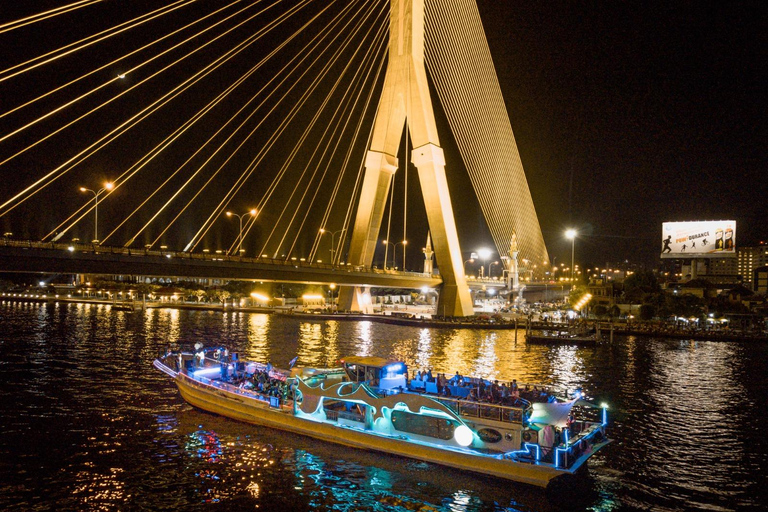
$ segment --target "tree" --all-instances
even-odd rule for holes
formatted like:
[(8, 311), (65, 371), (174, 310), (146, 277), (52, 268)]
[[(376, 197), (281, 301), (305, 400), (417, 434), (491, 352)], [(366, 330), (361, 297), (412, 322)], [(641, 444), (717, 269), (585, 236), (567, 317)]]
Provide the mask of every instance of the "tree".
[(639, 315), (641, 320), (647, 321), (653, 319), (656, 313), (656, 309), (653, 305), (649, 304), (643, 304), (640, 308)]
[(594, 306), (593, 310), (592, 310), (595, 316), (599, 318), (607, 316), (609, 311), (607, 307), (603, 305), (599, 304), (595, 306)]
[(202, 289), (198, 289), (193, 292), (193, 296), (196, 297), (198, 303), (200, 303), (202, 299), (206, 297), (206, 290)]
[(647, 294), (657, 292), (660, 288), (658, 281), (654, 273), (649, 270), (639, 270), (627, 277), (624, 281), (624, 289), (625, 293), (637, 290), (644, 294)]

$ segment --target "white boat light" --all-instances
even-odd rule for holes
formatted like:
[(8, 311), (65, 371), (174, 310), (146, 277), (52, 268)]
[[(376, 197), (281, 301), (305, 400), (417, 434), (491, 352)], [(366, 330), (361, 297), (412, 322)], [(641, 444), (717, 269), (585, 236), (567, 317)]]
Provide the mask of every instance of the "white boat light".
[(465, 425), (461, 425), (456, 428), (454, 433), (454, 437), (456, 441), (460, 446), (465, 447), (469, 446), (472, 442), (473, 438), (473, 434), (470, 428)]

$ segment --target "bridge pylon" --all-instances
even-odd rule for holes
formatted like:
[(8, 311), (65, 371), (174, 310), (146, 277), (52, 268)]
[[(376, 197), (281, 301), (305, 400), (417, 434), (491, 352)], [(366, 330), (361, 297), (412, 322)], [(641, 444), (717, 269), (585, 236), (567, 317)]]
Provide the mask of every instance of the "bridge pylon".
[[(370, 147), (366, 156), (364, 177), (350, 244), (348, 261), (355, 265), (370, 266), (373, 260), (392, 178), (398, 167), (397, 155), (406, 121), (414, 148), (411, 154), (411, 162), (417, 167), (436, 259), (443, 282), (437, 306), (437, 313), (446, 316), (468, 316), (473, 314), (472, 303), (463, 270), (461, 254), (446, 178), (444, 154), (439, 142), (424, 62), (424, 0), (390, 0), (390, 29), (388, 66), (374, 124)], [(364, 292), (359, 289), (344, 288), (340, 291), (339, 304), (343, 309), (360, 310), (364, 308)]]

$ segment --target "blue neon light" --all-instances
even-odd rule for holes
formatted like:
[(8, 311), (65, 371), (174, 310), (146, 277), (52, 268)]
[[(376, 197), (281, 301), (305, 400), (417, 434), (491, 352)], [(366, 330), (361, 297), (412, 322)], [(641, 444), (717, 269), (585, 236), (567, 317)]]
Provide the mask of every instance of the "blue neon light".
[(532, 455), (530, 448), (535, 448), (535, 454), (534, 458), (536, 462), (540, 462), (540, 446), (537, 444), (527, 443), (523, 443), (523, 449), (511, 452), (509, 452), (513, 455), (517, 454), (526, 455)]
[(572, 448), (579, 445), (583, 442), (587, 441), (591, 437), (595, 436), (597, 432), (602, 432), (598, 429), (594, 430), (582, 438), (572, 445), (568, 445), (569, 442), (568, 437), (568, 429), (564, 429), (563, 431), (565, 434), (565, 448), (555, 447), (554, 465), (556, 468), (560, 467), (560, 454), (566, 454), (570, 452)]

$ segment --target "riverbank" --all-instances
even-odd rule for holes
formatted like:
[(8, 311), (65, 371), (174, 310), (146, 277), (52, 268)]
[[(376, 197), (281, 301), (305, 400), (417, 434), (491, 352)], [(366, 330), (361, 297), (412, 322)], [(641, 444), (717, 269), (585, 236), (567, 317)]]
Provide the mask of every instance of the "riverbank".
[[(421, 328), (501, 330), (528, 329), (528, 319), (524, 317), (514, 318), (490, 318), (484, 314), (468, 318), (445, 319), (432, 317), (429, 313), (408, 313), (400, 311), (385, 312), (374, 314), (308, 311), (303, 311), (293, 306), (264, 307), (260, 306), (238, 306), (202, 303), (147, 301), (118, 301), (94, 298), (31, 296), (23, 296), (19, 294), (1, 293), (0, 299), (15, 302), (52, 302), (108, 305), (118, 310), (129, 311), (139, 311), (143, 309), (166, 308), (189, 310), (201, 310), (269, 314), (274, 314), (307, 320), (366, 321)], [(600, 322), (591, 321), (587, 324), (595, 327), (599, 324), (601, 332), (608, 338), (612, 328), (614, 336), (640, 335), (652, 337), (702, 341), (743, 341), (768, 342), (768, 332), (738, 332), (726, 330), (702, 330), (680, 329), (670, 326)], [(535, 331), (567, 329), (569, 324), (535, 321), (531, 321), (530, 330)]]

